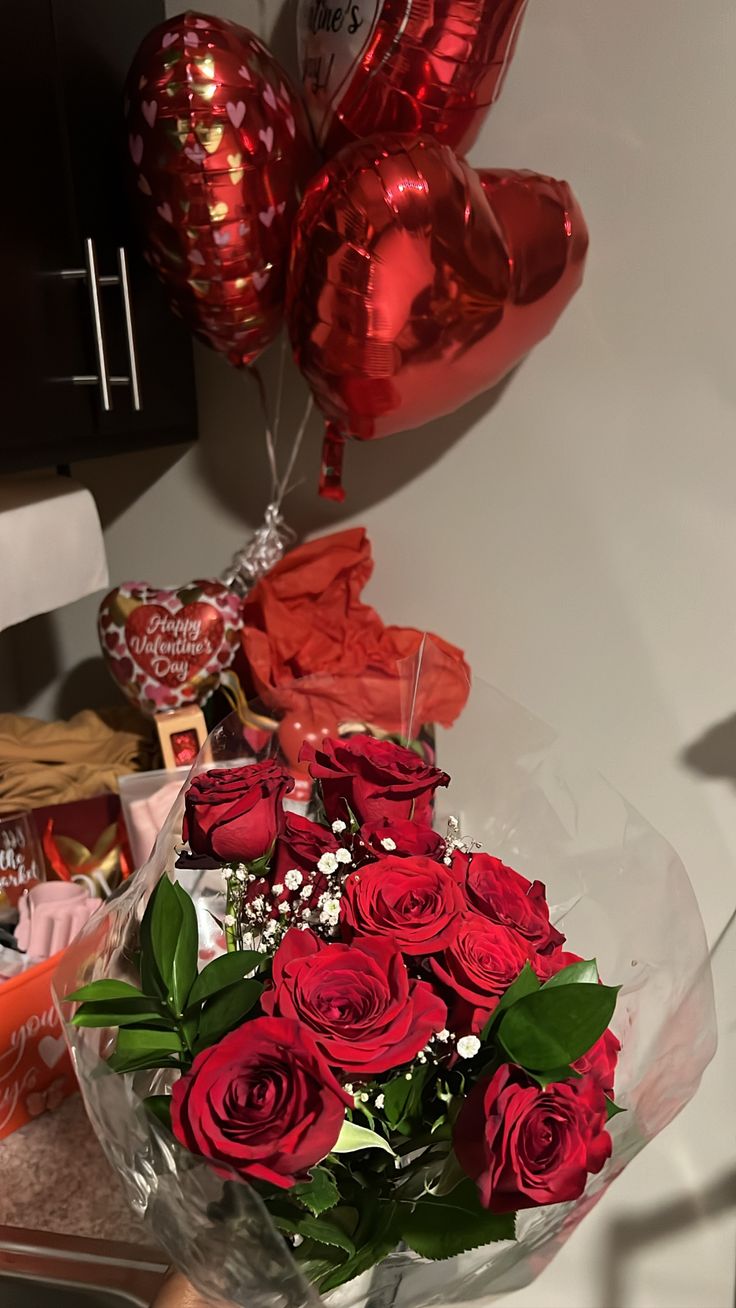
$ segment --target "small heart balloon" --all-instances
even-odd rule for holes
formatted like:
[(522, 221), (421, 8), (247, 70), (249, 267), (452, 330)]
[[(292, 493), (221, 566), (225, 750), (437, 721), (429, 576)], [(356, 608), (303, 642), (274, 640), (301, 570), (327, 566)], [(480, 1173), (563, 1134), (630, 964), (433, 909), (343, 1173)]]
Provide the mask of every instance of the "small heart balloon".
[(330, 498), (342, 498), (340, 471), (342, 444), (347, 436), (368, 440), (414, 427), (450, 412), (499, 381), (550, 330), (581, 282), (588, 240), (584, 217), (567, 183), (529, 172), (476, 171), (429, 137), (386, 137), (347, 146), (311, 181), (296, 219), (287, 301), (287, 317), (294, 354), (328, 423), (321, 490)]
[(222, 583), (215, 581), (195, 581), (176, 589), (156, 588), (145, 582), (126, 582), (108, 594), (101, 604), (98, 617), (98, 633), (103, 654), (116, 681), (134, 705), (149, 714), (203, 702), (218, 684), (221, 671), (231, 664), (239, 646), (241, 622), (241, 603), (238, 597)]
[(188, 12), (159, 25), (145, 39), (135, 57), (127, 81), (128, 150), (132, 193), (148, 256), (168, 291), (172, 307), (200, 339), (225, 355), (235, 366), (251, 363), (276, 334), (281, 323), (291, 226), (302, 189), (316, 162), (303, 108), (287, 77), (266, 47), (249, 30), (213, 16)]

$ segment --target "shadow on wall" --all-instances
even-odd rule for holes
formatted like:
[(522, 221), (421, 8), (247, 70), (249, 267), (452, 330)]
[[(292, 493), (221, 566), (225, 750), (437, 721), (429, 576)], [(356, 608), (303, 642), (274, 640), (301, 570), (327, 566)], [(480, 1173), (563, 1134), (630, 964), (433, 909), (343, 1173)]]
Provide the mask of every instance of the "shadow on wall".
[(676, 1196), (666, 1204), (659, 1202), (649, 1211), (638, 1211), (629, 1218), (619, 1219), (611, 1225), (608, 1246), (601, 1269), (602, 1297), (598, 1308), (626, 1308), (629, 1301), (627, 1273), (631, 1273), (631, 1262), (650, 1245), (669, 1239), (697, 1224), (708, 1221), (736, 1207), (736, 1169), (730, 1169), (703, 1191)]
[(53, 717), (68, 718), (83, 708), (99, 709), (126, 703), (124, 696), (114, 681), (101, 655), (84, 659), (67, 672), (63, 672), (60, 653), (52, 614), (46, 613), (30, 618), (18, 628), (10, 628), (0, 633), (0, 713), (18, 712), (18, 704), (29, 704), (53, 683), (57, 683)]
[(685, 748), (680, 757), (683, 764), (691, 770), (706, 777), (726, 779), (736, 784), (736, 713), (711, 726), (697, 739)]
[[(348, 441), (345, 453), (344, 481), (347, 501), (341, 505), (317, 498), (324, 421), (318, 411), (312, 413), (294, 472), (295, 487), (285, 503), (288, 521), (300, 535), (337, 526), (346, 518), (358, 516), (372, 505), (388, 498), (440, 460), (463, 436), (491, 412), (515, 377), (513, 372), (498, 385), (451, 414), (415, 430), (368, 442)], [(254, 527), (259, 523), (270, 497), (270, 476), (265, 447), (264, 424), (258, 386), (245, 370), (236, 372), (217, 356), (201, 348), (197, 355), (197, 381), (201, 420), (201, 438), (197, 446), (197, 471), (226, 509)], [(284, 468), (291, 444), (304, 415), (309, 393), (283, 341), (276, 343), (258, 362), (271, 414), (275, 413), (282, 353), (285, 349), (278, 449), (280, 466)], [(501, 426), (493, 435), (503, 439)]]

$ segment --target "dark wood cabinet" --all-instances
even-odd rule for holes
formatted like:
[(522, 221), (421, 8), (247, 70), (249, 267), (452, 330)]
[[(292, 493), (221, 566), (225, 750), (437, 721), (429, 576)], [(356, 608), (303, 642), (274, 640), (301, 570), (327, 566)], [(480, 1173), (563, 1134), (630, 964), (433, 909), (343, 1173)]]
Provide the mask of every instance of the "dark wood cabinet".
[(170, 311), (158, 279), (142, 258), (127, 198), (123, 86), (129, 64), (143, 36), (166, 16), (159, 0), (0, 0), (7, 50), (3, 83), (6, 129), (0, 211), (0, 303), (6, 345), (0, 348), (0, 472), (57, 464), (195, 439), (196, 411), (191, 342), (187, 331)]

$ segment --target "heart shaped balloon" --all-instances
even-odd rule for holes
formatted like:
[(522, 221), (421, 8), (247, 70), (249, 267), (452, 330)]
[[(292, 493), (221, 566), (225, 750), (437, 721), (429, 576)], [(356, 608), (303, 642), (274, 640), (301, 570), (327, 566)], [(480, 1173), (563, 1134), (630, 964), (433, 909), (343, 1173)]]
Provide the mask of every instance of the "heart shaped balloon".
[(581, 282), (588, 240), (584, 217), (567, 183), (529, 172), (476, 171), (429, 137), (386, 137), (347, 146), (311, 181), (297, 216), (287, 297), (287, 318), (295, 356), (328, 423), (321, 490), (331, 498), (343, 498), (340, 482), (341, 446), (347, 436), (368, 440), (411, 428), (450, 412), (499, 381), (550, 330)]
[(352, 139), (388, 131), (428, 133), (463, 154), (471, 146), (486, 114), (499, 95), (515, 46), (527, 0), (362, 0), (352, 3), (334, 0), (298, 0), (299, 53), (305, 100), (317, 139), (328, 156)]
[(230, 589), (218, 581), (194, 581), (179, 588), (156, 588), (145, 582), (126, 582), (108, 594), (101, 604), (98, 617), (98, 633), (103, 654), (116, 681), (133, 704), (149, 714), (203, 702), (218, 684), (221, 672), (231, 664), (239, 646), (241, 622), (241, 601)]
[(187, 12), (156, 27), (144, 40), (130, 68), (126, 90), (128, 149), (133, 197), (148, 254), (167, 290), (173, 307), (196, 335), (238, 365), (250, 363), (276, 335), (281, 323), (291, 226), (302, 189), (316, 162), (303, 108), (287, 77), (266, 47), (249, 30), (210, 15)]

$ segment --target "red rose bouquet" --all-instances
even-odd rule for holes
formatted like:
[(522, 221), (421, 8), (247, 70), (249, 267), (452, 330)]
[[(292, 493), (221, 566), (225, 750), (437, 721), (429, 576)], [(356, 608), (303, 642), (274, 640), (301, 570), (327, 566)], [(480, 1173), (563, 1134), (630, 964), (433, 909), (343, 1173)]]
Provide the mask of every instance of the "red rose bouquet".
[(427, 1305), (440, 1295), (472, 1298), (513, 1288), (536, 1273), (619, 1169), (687, 1102), (712, 1051), (713, 1017), (703, 932), (687, 878), (668, 846), (602, 783), (571, 771), (547, 730), (513, 706), (476, 688), (468, 727), (439, 734), (436, 763), (407, 733), (404, 742), (361, 735), (329, 737), (303, 749), (315, 787), (309, 811), (294, 811), (291, 778), (276, 757), (247, 759), (246, 733), (235, 716), (217, 729), (158, 842), (151, 864), (91, 924), (66, 957), (57, 981), (87, 1105), (101, 1142), (172, 1257), (203, 1290), (243, 1305), (301, 1304), (320, 1293), (341, 1304)]

